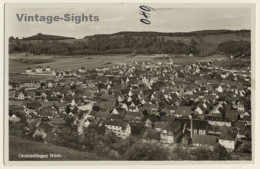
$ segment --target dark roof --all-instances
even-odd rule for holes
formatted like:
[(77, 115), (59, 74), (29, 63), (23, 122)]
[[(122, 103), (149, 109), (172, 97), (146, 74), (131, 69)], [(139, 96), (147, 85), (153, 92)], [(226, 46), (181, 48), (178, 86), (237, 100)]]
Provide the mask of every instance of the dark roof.
[(239, 130), (243, 130), (247, 127), (246, 126), (245, 122), (239, 120), (234, 123), (234, 127), (238, 128)]
[(173, 135), (177, 134), (178, 131), (176, 131), (176, 127), (177, 128), (182, 125), (181, 124), (179, 121), (176, 121), (166, 126), (163, 130), (167, 130), (168, 131), (168, 135)]
[(128, 124), (127, 122), (119, 121), (109, 121), (105, 122), (105, 125), (117, 126), (121, 126), (123, 130), (125, 130)]
[(228, 119), (224, 117), (218, 117), (208, 116), (208, 118), (207, 116), (205, 120), (212, 121), (219, 121), (226, 122), (230, 122), (230, 119)]
[(225, 117), (231, 120), (237, 120), (238, 118), (238, 113), (235, 111), (228, 111), (225, 113)]
[(161, 121), (164, 122), (173, 122), (175, 118), (174, 116), (162, 116)]
[(193, 135), (192, 142), (194, 144), (198, 143), (199, 144), (207, 145), (211, 146), (215, 145), (217, 141), (217, 137), (216, 136), (206, 135), (195, 135), (197, 134)]
[(190, 106), (180, 106), (176, 108), (176, 114), (184, 115), (188, 116), (194, 112), (192, 111)]
[(162, 129), (166, 127), (167, 125), (167, 124), (160, 122), (155, 122), (154, 124), (154, 128), (161, 128)]
[(229, 140), (235, 140), (236, 138), (237, 133), (225, 132), (221, 132), (220, 138), (218, 139)]
[(139, 117), (142, 117), (142, 114), (138, 112), (127, 112), (125, 116)]
[(64, 119), (62, 118), (58, 118), (54, 117), (51, 121), (52, 124), (56, 125), (60, 125), (65, 123)]
[[(206, 130), (208, 126), (208, 121), (204, 120), (193, 119), (193, 129), (195, 129)], [(183, 125), (186, 124), (187, 126), (187, 128), (191, 128), (191, 119), (185, 118), (177, 118), (174, 120), (179, 121), (181, 121), (179, 122)]]
[(110, 117), (110, 113), (108, 112), (102, 111), (100, 111), (96, 113), (95, 116), (95, 117), (100, 118), (98, 117), (103, 118), (109, 118)]
[(113, 114), (109, 117), (112, 119), (123, 119), (123, 116), (117, 114)]
[(244, 121), (251, 121), (251, 116), (245, 115), (243, 118)]

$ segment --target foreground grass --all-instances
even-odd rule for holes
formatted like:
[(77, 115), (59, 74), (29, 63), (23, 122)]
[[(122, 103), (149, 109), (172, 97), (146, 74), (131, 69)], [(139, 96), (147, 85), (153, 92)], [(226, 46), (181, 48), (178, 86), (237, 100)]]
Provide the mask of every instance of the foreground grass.
[[(87, 160), (85, 161), (91, 160), (95, 161), (100, 160), (107, 160), (105, 159), (100, 157), (95, 154), (86, 152), (82, 152), (77, 150), (72, 149), (58, 146), (48, 143), (42, 143), (29, 140), (21, 138), (14, 136), (9, 136), (9, 160), (12, 161), (31, 161), (35, 160), (50, 161), (54, 161), (79, 160)], [(18, 157), (19, 153), (24, 155), (29, 154), (35, 154), (44, 155), (48, 154), (50, 157), (50, 154), (60, 154), (61, 156), (62, 157), (52, 158), (42, 158), (44, 159), (36, 158), (31, 158), (33, 159), (25, 158), (20, 158)]]

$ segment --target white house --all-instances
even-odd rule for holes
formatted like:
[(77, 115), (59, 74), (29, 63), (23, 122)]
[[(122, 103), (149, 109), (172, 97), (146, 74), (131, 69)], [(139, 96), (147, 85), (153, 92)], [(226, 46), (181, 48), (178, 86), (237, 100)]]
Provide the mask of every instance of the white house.
[(108, 121), (107, 123), (106, 121), (105, 127), (106, 127), (108, 131), (115, 133), (118, 137), (120, 137), (124, 139), (130, 136), (131, 134), (131, 128), (129, 124), (130, 123), (118, 121)]
[(42, 73), (42, 67), (41, 66), (37, 66), (36, 71), (36, 73)]
[(237, 108), (238, 111), (245, 111), (244, 106), (244, 104), (240, 103), (238, 103)]
[(79, 70), (80, 73), (85, 73), (86, 72), (86, 68), (85, 67), (81, 67)]
[(11, 122), (16, 123), (20, 121), (20, 119), (21, 118), (17, 117), (14, 113), (9, 119)]
[(236, 143), (237, 139), (237, 134), (235, 133), (226, 132), (222, 132), (219, 138), (219, 143), (223, 146), (228, 150), (235, 150)]
[(221, 93), (223, 92), (223, 87), (220, 85), (217, 89), (218, 92)]
[(46, 68), (46, 72), (51, 72), (51, 69), (48, 65)]
[(24, 100), (25, 98), (24, 94), (23, 93), (19, 93), (18, 96), (18, 100)]
[(182, 130), (181, 125), (179, 121), (177, 121), (168, 126), (163, 129), (160, 134), (160, 142), (165, 143), (171, 144), (172, 143), (176, 143), (176, 142), (180, 137), (182, 133)]
[(30, 67), (26, 69), (26, 73), (32, 73), (32, 69)]

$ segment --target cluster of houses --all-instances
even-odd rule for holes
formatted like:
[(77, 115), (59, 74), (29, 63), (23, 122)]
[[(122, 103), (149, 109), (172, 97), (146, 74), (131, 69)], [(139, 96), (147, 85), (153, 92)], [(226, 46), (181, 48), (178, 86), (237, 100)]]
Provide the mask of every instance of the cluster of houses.
[[(107, 131), (115, 133), (118, 137), (126, 138), (135, 133), (133, 132), (135, 124), (143, 124), (143, 129), (150, 128), (157, 132), (160, 136), (159, 142), (169, 144), (181, 143), (187, 145), (192, 144), (196, 146), (204, 146), (213, 147), (217, 142), (231, 150), (235, 150), (237, 140), (249, 137), (245, 134), (251, 129), (251, 112), (250, 99), (251, 95), (250, 82), (250, 69), (246, 69), (233, 71), (215, 66), (213, 62), (200, 62), (182, 66), (175, 66), (172, 62), (164, 63), (150, 63), (133, 61), (124, 65), (117, 65), (91, 70), (87, 70), (83, 67), (77, 71), (63, 72), (57, 73), (55, 78), (50, 80), (30, 81), (22, 82), (16, 81), (10, 81), (9, 88), (9, 109), (10, 121), (18, 123), (23, 113), (34, 132), (33, 137), (41, 135), (48, 140), (55, 136), (55, 127), (64, 125), (67, 118), (73, 119), (72, 124), (78, 126), (79, 134), (83, 134), (84, 129), (92, 125), (98, 128), (102, 127)], [(233, 128), (236, 130), (229, 130)]]
[(46, 69), (44, 69), (40, 66), (37, 66), (35, 70), (35, 71), (30, 67), (28, 67), (25, 71), (25, 73), (30, 75), (33, 74), (43, 74), (52, 75), (56, 75), (56, 71), (50, 67), (48, 66), (47, 65)]

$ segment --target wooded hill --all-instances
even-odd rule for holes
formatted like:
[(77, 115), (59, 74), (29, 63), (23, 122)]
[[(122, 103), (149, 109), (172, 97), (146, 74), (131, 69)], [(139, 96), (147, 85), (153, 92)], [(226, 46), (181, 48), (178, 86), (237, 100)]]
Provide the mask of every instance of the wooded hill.
[[(155, 54), (183, 54), (188, 55), (191, 53), (195, 56), (208, 56), (214, 54), (229, 54), (250, 56), (250, 30), (238, 30), (234, 31), (230, 30), (205, 30), (203, 31), (170, 33), (154, 32), (120, 32), (112, 34), (99, 34), (85, 37), (82, 39), (77, 39), (66, 37), (49, 35), (39, 34), (19, 40), (19, 39), (10, 38), (9, 51), (12, 52), (28, 52), (36, 55), (41, 54), (46, 54), (53, 55), (51, 54), (68, 55), (84, 55), (107, 54), (144, 54), (148, 55)], [(229, 46), (229, 49), (225, 49), (225, 45)]]

